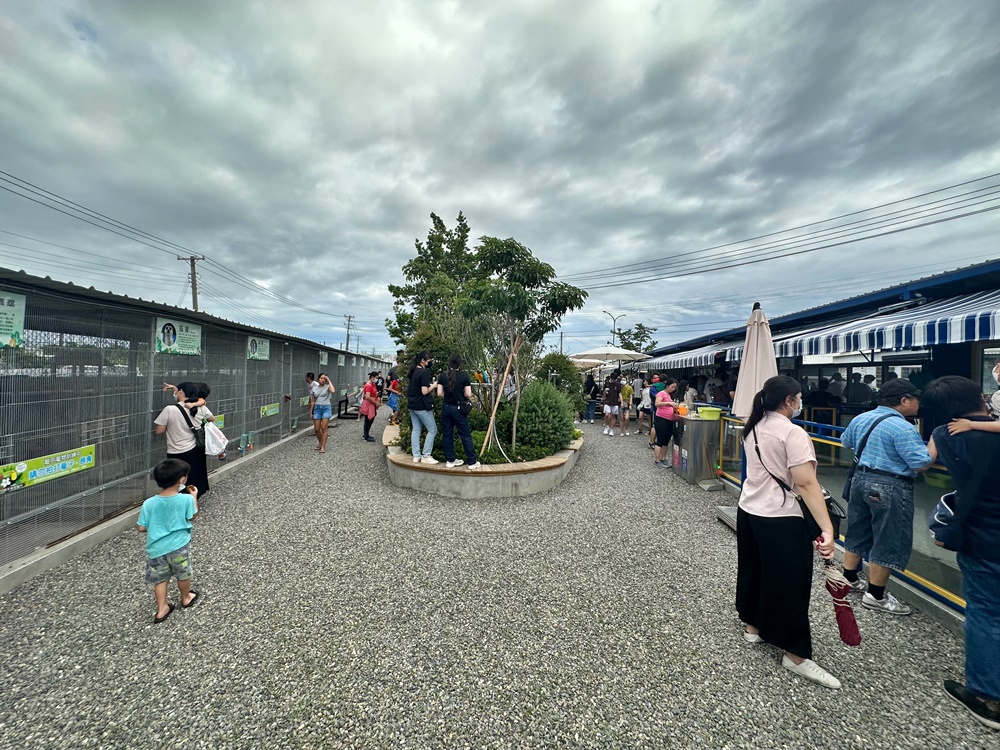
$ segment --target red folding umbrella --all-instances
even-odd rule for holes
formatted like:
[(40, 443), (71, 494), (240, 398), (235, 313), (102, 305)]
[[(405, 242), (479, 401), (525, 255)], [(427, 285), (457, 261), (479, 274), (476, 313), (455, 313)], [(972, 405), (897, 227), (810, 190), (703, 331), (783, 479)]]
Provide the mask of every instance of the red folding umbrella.
[(849, 646), (859, 646), (862, 640), (854, 612), (848, 600), (848, 596), (852, 590), (851, 585), (840, 571), (835, 568), (832, 560), (824, 560), (824, 566), (826, 579), (825, 586), (833, 600), (836, 617), (841, 640)]

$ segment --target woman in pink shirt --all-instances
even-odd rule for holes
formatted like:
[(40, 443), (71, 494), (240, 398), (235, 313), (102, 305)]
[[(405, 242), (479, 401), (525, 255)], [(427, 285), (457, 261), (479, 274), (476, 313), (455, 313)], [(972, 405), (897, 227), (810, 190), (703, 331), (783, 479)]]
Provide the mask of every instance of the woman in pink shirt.
[[(842, 684), (812, 660), (812, 647), (808, 613), (812, 581), (814, 544), (824, 558), (832, 558), (834, 549), (833, 528), (817, 477), (815, 452), (807, 432), (790, 421), (802, 411), (801, 385), (789, 376), (778, 376), (767, 379), (762, 390), (755, 395), (752, 410), (742, 433), (748, 473), (742, 487), (737, 516), (738, 566), (736, 604), (741, 619), (746, 625), (744, 637), (750, 643), (766, 642), (784, 650), (783, 666), (795, 674), (836, 690)], [(797, 495), (801, 498), (823, 533), (818, 540), (810, 539)], [(777, 479), (793, 490), (786, 492)]]
[(654, 426), (655, 432), (654, 465), (664, 468), (670, 468), (671, 464), (667, 460), (668, 445), (674, 432), (674, 420), (677, 403), (673, 399), (673, 394), (678, 390), (677, 380), (670, 378), (664, 379), (665, 387), (657, 393), (654, 402)]

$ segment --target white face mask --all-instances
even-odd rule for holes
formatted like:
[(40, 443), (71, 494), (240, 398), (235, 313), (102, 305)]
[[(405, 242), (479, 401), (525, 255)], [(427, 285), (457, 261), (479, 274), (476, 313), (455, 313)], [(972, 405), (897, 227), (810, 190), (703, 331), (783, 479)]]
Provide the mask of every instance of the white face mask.
[(798, 402), (797, 408), (793, 409), (792, 416), (793, 419), (798, 417), (801, 415), (803, 408), (803, 403), (801, 399)]

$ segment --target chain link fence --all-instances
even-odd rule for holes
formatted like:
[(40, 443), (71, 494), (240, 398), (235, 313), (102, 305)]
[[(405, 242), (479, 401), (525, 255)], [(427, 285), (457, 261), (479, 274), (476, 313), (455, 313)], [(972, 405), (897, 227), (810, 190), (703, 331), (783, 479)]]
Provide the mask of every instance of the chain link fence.
[[(83, 530), (136, 505), (157, 491), (148, 470), (167, 455), (164, 437), (154, 435), (153, 419), (174, 399), (163, 383), (203, 382), (212, 387), (207, 406), (216, 414), (230, 443), (224, 460), (231, 463), (312, 423), (302, 400), (307, 399), (306, 372), (327, 372), (341, 397), (363, 385), (370, 370), (387, 370), (389, 365), (373, 357), (341, 351), (173, 308), (144, 309), (108, 294), (106, 300), (54, 293), (51, 284), (36, 289), (24, 284), (8, 286), (0, 281), (0, 294), (24, 296), (24, 324), (19, 347), (0, 347), (0, 517), (0, 566)], [(200, 354), (164, 352), (158, 342), (164, 315), (189, 331), (200, 329)], [(209, 458), (209, 472), (221, 465), (218, 457)]]

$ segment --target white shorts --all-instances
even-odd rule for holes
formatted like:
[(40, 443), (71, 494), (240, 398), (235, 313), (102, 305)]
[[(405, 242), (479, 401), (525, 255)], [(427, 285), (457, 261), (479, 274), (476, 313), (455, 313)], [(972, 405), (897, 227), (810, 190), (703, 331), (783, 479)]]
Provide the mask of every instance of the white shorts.
[(619, 415), (619, 406), (604, 405), (603, 410), (603, 414)]

